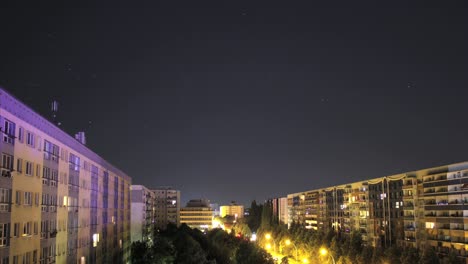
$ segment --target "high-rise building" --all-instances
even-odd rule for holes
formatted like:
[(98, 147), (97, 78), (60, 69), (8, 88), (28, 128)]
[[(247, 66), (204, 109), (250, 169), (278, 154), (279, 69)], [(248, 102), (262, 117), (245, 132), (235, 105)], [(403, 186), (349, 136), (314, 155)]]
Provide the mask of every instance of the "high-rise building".
[(272, 211), (274, 217), (276, 217), (281, 224), (288, 224), (288, 216), (287, 197), (283, 197), (279, 198), (275, 198), (271, 199)]
[(0, 151), (1, 155), (0, 184), (0, 263), (127, 263), (130, 258), (130, 191), (131, 178), (88, 148), (11, 95), (0, 88)]
[(180, 191), (176, 190), (171, 187), (160, 187), (152, 190), (155, 195), (155, 228), (160, 229), (165, 229), (168, 224), (171, 223), (180, 226)]
[(226, 205), (220, 206), (220, 216), (223, 217), (228, 216), (232, 216), (236, 218), (243, 218), (244, 216), (244, 207), (243, 205), (239, 205), (234, 201), (233, 201), (228, 205)]
[(416, 247), (422, 249), (429, 247), (433, 247), (441, 257), (452, 252), (465, 262), (468, 258), (468, 206), (468, 162), (459, 163), (366, 180), (362, 181), (302, 192), (288, 195), (289, 225), (294, 222), (303, 224), (312, 229), (327, 230), (333, 229), (345, 235), (349, 234), (353, 231), (359, 231), (366, 244), (376, 247), (387, 247), (395, 245)]
[(203, 199), (195, 199), (189, 201), (185, 207), (181, 208), (180, 214), (181, 224), (186, 224), (192, 228), (196, 228), (202, 231), (208, 230), (212, 228), (213, 216), (213, 210), (210, 206), (209, 200)]
[(155, 196), (154, 192), (142, 185), (133, 185), (129, 188), (131, 188), (131, 238), (132, 242), (139, 241), (152, 243), (151, 239), (154, 232), (155, 220)]

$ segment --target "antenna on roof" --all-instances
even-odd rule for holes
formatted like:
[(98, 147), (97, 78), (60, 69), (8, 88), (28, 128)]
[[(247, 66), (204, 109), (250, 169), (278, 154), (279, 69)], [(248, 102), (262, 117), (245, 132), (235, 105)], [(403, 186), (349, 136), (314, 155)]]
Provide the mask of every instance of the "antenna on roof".
[(52, 122), (58, 126), (62, 125), (60, 124), (62, 123), (57, 121), (58, 109), (59, 103), (55, 100), (53, 100), (51, 104), (52, 120)]

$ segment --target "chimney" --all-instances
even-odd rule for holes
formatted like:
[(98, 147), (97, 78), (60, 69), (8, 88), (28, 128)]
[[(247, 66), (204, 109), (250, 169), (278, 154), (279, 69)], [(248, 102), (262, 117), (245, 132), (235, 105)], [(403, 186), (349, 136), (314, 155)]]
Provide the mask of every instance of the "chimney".
[(81, 144), (86, 145), (86, 141), (85, 132), (77, 132), (79, 133), (75, 134), (75, 139), (79, 141)]

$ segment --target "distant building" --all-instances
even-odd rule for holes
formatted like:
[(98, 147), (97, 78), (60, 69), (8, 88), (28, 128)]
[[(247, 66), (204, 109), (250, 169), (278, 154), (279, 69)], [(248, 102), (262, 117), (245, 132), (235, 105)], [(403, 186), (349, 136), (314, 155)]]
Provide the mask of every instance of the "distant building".
[(288, 224), (288, 216), (287, 197), (280, 197), (282, 198), (277, 198), (271, 199), (272, 209), (273, 216), (277, 219), (278, 219), (281, 224)]
[(132, 242), (139, 241), (147, 242), (151, 242), (151, 237), (154, 231), (155, 215), (155, 193), (144, 186), (140, 185), (133, 185), (130, 187), (131, 191), (131, 238)]
[(210, 206), (213, 210), (213, 215), (214, 217), (219, 216), (220, 216), (220, 206), (216, 203), (211, 203)]
[(208, 230), (212, 228), (213, 216), (213, 210), (210, 206), (209, 200), (203, 199), (196, 199), (194, 200), (190, 200), (185, 207), (180, 209), (180, 220), (181, 224), (186, 224), (192, 228), (196, 228), (203, 231)]
[(224, 205), (220, 207), (220, 216), (223, 217), (228, 216), (232, 216), (236, 218), (243, 218), (244, 216), (244, 207), (243, 205), (239, 205), (234, 201), (233, 201), (228, 205)]
[(160, 229), (165, 229), (169, 223), (174, 224), (178, 226), (180, 225), (180, 191), (174, 189), (170, 187), (160, 187), (152, 190), (155, 195), (155, 228)]
[(468, 211), (465, 206), (468, 202), (468, 162), (461, 163), (452, 164), (350, 183), (296, 193), (288, 194), (289, 224), (300, 223), (308, 228), (327, 231), (332, 229), (344, 236), (348, 235), (353, 231), (358, 231), (362, 236), (363, 242), (369, 246), (387, 248), (394, 245), (424, 249), (431, 246), (440, 256), (446, 256), (451, 252), (457, 255), (464, 263), (468, 261)]

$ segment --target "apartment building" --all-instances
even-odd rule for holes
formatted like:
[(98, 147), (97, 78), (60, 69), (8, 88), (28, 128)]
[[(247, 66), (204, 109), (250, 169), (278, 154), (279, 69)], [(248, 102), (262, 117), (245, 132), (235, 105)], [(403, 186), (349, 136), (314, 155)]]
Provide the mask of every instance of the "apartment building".
[(468, 162), (459, 163), (393, 175), (357, 182), (291, 194), (287, 195), (288, 211), (288, 224), (299, 223), (311, 229), (328, 231), (332, 229), (345, 235), (349, 234), (353, 231), (359, 231), (362, 235), (363, 241), (369, 245), (376, 247), (387, 247), (395, 244), (420, 248), (433, 247), (441, 257), (452, 251), (457, 254), (460, 259), (467, 262), (468, 240)]
[(131, 241), (134, 242), (138, 241), (151, 243), (152, 236), (154, 232), (155, 220), (155, 202), (156, 200), (154, 192), (142, 185), (133, 185), (130, 187), (131, 191)]
[(180, 215), (181, 224), (186, 224), (192, 228), (196, 228), (202, 231), (208, 230), (212, 228), (213, 216), (213, 210), (210, 206), (209, 200), (203, 199), (193, 199), (195, 200), (190, 200), (184, 208), (181, 208)]
[(176, 190), (171, 187), (160, 187), (152, 190), (155, 196), (155, 228), (164, 230), (169, 223), (174, 224), (178, 226), (180, 225), (180, 191)]
[(288, 224), (288, 205), (288, 201), (287, 197), (281, 197), (279, 198), (274, 198), (270, 200), (270, 202), (272, 206), (272, 212), (274, 217), (276, 217), (281, 224)]
[(131, 178), (99, 156), (80, 142), (66, 133), (4, 90), (0, 88), (0, 152), (2, 156), (0, 170), (0, 263), (126, 263), (130, 261), (130, 200), (129, 189)]
[(233, 201), (228, 205), (226, 205), (220, 206), (220, 216), (223, 217), (228, 216), (232, 216), (236, 218), (243, 218), (244, 216), (244, 207), (243, 205), (239, 205), (234, 201)]

